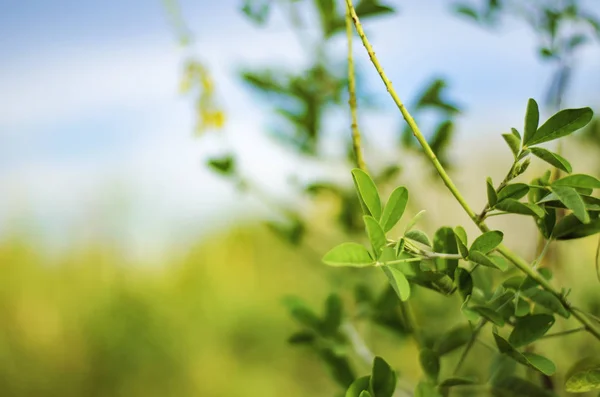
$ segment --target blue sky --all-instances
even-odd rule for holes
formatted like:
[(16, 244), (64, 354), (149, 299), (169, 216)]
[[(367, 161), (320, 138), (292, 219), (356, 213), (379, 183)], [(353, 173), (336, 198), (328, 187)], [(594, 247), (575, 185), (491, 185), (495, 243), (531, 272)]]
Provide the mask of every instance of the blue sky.
[[(231, 211), (249, 203), (201, 167), (203, 156), (219, 151), (223, 144), (219, 137), (194, 138), (191, 101), (177, 93), (182, 61), (188, 53), (178, 46), (160, 1), (129, 0), (117, 2), (58, 0), (0, 0), (0, 186), (0, 236), (23, 227), (44, 241), (59, 245), (100, 235), (124, 242), (136, 251), (153, 245), (157, 250), (176, 241), (186, 241), (230, 218)], [(551, 71), (534, 56), (535, 41), (527, 27), (510, 20), (497, 32), (486, 31), (448, 14), (447, 1), (438, 0), (389, 2), (398, 3), (402, 13), (366, 25), (377, 52), (402, 97), (410, 99), (423, 82), (434, 75), (449, 77), (452, 98), (463, 104), (467, 111), (460, 121), (460, 139), (467, 141), (498, 133), (497, 126), (520, 126), (527, 97), (541, 98)], [(294, 67), (306, 61), (294, 34), (276, 13), (268, 28), (258, 29), (240, 16), (238, 1), (181, 0), (184, 16), (197, 39), (192, 51), (205, 61), (215, 76), (220, 100), (229, 114), (225, 133), (251, 170), (279, 182), (291, 167), (284, 152), (270, 150), (273, 144), (263, 137), (267, 107), (240, 85), (235, 73), (241, 65), (277, 64)], [(600, 107), (600, 45), (596, 43), (585, 48), (566, 105)], [(399, 122), (361, 47), (356, 46), (357, 59), (365, 66), (368, 82), (385, 108), (375, 116), (363, 117), (366, 133), (374, 140), (390, 135)], [(332, 45), (332, 51), (345, 51), (342, 39)], [(600, 3), (590, 0), (591, 9), (600, 15)]]

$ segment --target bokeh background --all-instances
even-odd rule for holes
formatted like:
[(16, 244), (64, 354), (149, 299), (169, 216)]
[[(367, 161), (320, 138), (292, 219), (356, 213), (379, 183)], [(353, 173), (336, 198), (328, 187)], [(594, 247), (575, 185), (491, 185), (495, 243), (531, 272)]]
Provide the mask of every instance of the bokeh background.
[[(348, 117), (345, 92), (303, 72), (319, 64), (344, 79), (346, 46), (344, 34), (323, 39), (313, 1), (273, 1), (268, 16), (259, 7), (245, 12), (241, 1), (144, 1), (0, 0), (0, 394), (4, 396), (313, 396), (331, 396), (340, 391), (310, 350), (289, 347), (286, 340), (297, 327), (284, 306), (285, 296), (299, 296), (318, 310), (331, 290), (347, 295), (361, 275), (324, 268), (319, 257), (335, 244), (358, 234), (347, 200), (333, 188), (351, 193)], [(543, 118), (552, 114), (554, 105), (545, 100), (561, 65), (539, 56), (540, 33), (514, 14), (481, 25), (453, 11), (449, 1), (388, 1), (397, 12), (369, 18), (366, 27), (377, 53), (400, 94), (414, 109), (423, 90), (438, 79), (444, 80), (443, 102), (455, 110), (428, 108), (418, 115), (430, 136), (441, 121), (452, 120), (453, 131), (440, 147), (457, 183), (477, 209), (485, 204), (485, 176), (500, 182), (512, 159), (499, 134), (521, 126), (528, 97), (544, 102)], [(413, 147), (403, 139), (403, 124), (357, 40), (355, 50), (359, 79), (359, 114), (369, 165), (384, 177), (387, 191), (402, 183), (411, 191), (410, 216), (426, 208), (422, 228), (431, 233), (442, 225), (468, 224), (468, 220)], [(554, 271), (560, 285), (575, 286), (571, 298), (593, 313), (600, 313), (600, 295), (593, 264), (597, 239), (592, 237), (559, 247)], [(561, 96), (561, 107), (591, 107), (600, 112), (600, 40), (591, 27), (584, 32), (590, 37), (569, 59), (570, 75)], [(297, 108), (296, 100), (277, 92), (265, 92), (252, 76), (263, 76), (267, 69), (278, 75), (305, 76), (299, 87), (315, 87), (320, 121), (310, 129), (289, 122), (276, 108)], [(420, 375), (411, 340), (367, 324), (360, 329), (375, 352), (388, 356), (413, 383)], [(563, 151), (577, 171), (600, 175), (600, 132), (592, 129), (565, 140)], [(530, 220), (510, 216), (491, 220), (493, 226), (506, 231), (506, 241), (527, 258), (535, 258), (536, 228)], [(598, 348), (586, 335), (577, 335), (560, 345), (549, 344), (546, 352), (564, 371), (582, 349)], [(452, 324), (459, 314), (438, 311), (443, 303), (425, 295), (416, 316), (425, 323), (433, 316)], [(600, 18), (600, 4), (595, 0), (578, 2), (590, 13)], [(548, 168), (535, 161), (528, 175)]]

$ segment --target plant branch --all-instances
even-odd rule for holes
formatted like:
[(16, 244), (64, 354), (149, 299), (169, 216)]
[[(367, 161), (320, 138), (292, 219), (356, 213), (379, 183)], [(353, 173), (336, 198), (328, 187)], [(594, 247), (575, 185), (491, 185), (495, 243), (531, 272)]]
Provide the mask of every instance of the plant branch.
[(481, 330), (485, 325), (487, 321), (483, 318), (474, 330), (467, 345), (463, 351), (459, 360), (454, 370), (454, 375), (456, 376), (475, 342)]
[(347, 5), (346, 10), (346, 26), (348, 54), (348, 84), (349, 98), (348, 103), (350, 108), (351, 120), (352, 141), (357, 167), (365, 171), (366, 171), (366, 164), (362, 152), (360, 132), (358, 128), (356, 89), (356, 81), (353, 55), (352, 34), (352, 22), (350, 14), (350, 9)]
[(573, 329), (559, 332), (548, 334), (542, 337), (541, 339), (551, 338), (554, 337), (563, 336), (584, 331), (587, 329), (584, 327), (580, 327)]
[[(351, 0), (346, 0), (353, 22), (373, 64), (380, 76), (387, 90), (422, 147), (426, 155), (442, 179), (444, 183), (467, 214), (483, 233), (490, 230), (488, 226), (482, 221), (481, 221), (454, 184), (450, 177), (435, 155), (418, 126), (400, 99), (393, 86), (384, 71), (371, 45), (366, 36), (355, 10)], [(574, 311), (569, 303), (562, 294), (557, 291), (536, 271), (531, 269), (528, 262), (527, 262), (504, 245), (500, 245), (496, 250), (510, 261), (520, 270), (539, 284), (546, 290), (556, 296), (561, 302), (579, 321), (593, 336), (600, 340), (600, 332), (588, 318), (578, 312)]]

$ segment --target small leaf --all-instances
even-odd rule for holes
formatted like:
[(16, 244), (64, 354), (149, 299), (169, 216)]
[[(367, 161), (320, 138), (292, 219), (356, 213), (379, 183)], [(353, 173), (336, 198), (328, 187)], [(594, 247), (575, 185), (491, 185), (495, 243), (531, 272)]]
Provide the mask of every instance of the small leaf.
[(523, 352), (525, 353), (521, 353), (528, 363), (527, 365), (531, 367), (548, 376), (553, 375), (556, 371), (556, 367), (554, 363), (550, 360), (540, 355), (533, 353), (527, 352)]
[(557, 113), (549, 119), (537, 130), (533, 136), (526, 140), (524, 140), (524, 145), (531, 146), (546, 142), (566, 136), (586, 126), (591, 120), (593, 116), (593, 112), (591, 108), (587, 107), (586, 108), (574, 109), (566, 109)]
[(392, 397), (395, 390), (397, 378), (395, 372), (383, 358), (377, 356), (374, 360), (372, 370), (370, 381), (370, 390), (374, 397)]
[(495, 269), (503, 270), (496, 264), (496, 263), (484, 254), (478, 251), (470, 251), (469, 254), (468, 260), (472, 262), (477, 264)]
[(523, 317), (529, 314), (530, 314), (530, 305), (527, 301), (522, 298), (517, 294), (515, 298), (515, 306), (514, 315), (517, 317)]
[(485, 306), (477, 305), (469, 308), (477, 313), (481, 316), (495, 324), (499, 326), (504, 326), (505, 322), (504, 318), (496, 311), (489, 308)]
[(573, 213), (582, 223), (586, 224), (590, 222), (590, 218), (588, 212), (586, 211), (585, 204), (583, 200), (576, 190), (571, 187), (565, 186), (559, 186), (553, 185), (552, 190), (553, 192), (566, 207), (570, 209)]
[(406, 233), (412, 229), (423, 215), (426, 211), (425, 210), (421, 210), (409, 221), (406, 227), (405, 232)]
[(523, 142), (529, 142), (534, 135), (537, 131), (539, 123), (539, 108), (537, 103), (534, 99), (530, 98), (528, 102), (525, 119), (524, 132)]
[(593, 219), (590, 223), (586, 224), (582, 223), (574, 214), (568, 214), (559, 221), (554, 228), (553, 235), (557, 240), (567, 240), (581, 238), (600, 233), (600, 219)]
[(478, 251), (484, 254), (488, 253), (495, 249), (499, 245), (500, 245), (503, 239), (503, 233), (499, 231), (490, 231), (484, 233), (476, 238), (470, 247), (469, 251)]
[(565, 387), (567, 392), (576, 393), (581, 393), (590, 391), (600, 389), (600, 359), (597, 357), (587, 357), (582, 359), (573, 365), (566, 375)]
[(473, 289), (473, 280), (470, 272), (463, 268), (457, 267), (454, 278), (455, 283), (457, 287), (459, 293), (461, 297), (465, 300), (467, 296), (471, 296)]
[(466, 232), (462, 226), (457, 226), (454, 230), (455, 237), (457, 245), (461, 255), (464, 259), (468, 257), (468, 251), (469, 251), (467, 247), (468, 242), (467, 241), (467, 236)]
[(453, 377), (445, 379), (441, 382), (439, 386), (442, 388), (447, 388), (455, 386), (459, 386), (472, 385), (478, 384), (478, 382), (477, 378), (471, 377)]
[(307, 331), (300, 331), (295, 333), (288, 338), (288, 343), (291, 344), (295, 345), (306, 344), (311, 344), (316, 340), (316, 336), (313, 332)]
[(520, 139), (515, 136), (515, 135), (506, 133), (508, 134), (502, 134), (502, 136), (505, 141), (516, 159), (520, 151), (521, 143)]
[(565, 186), (573, 188), (594, 189), (600, 188), (600, 181), (594, 177), (590, 175), (580, 174), (574, 174), (572, 175), (568, 175), (563, 178), (559, 179), (552, 183), (552, 187), (559, 186)]
[(442, 335), (442, 337), (438, 340), (434, 346), (434, 351), (440, 356), (447, 354), (455, 350), (468, 343), (471, 338), (472, 334), (471, 326), (467, 325), (462, 325), (455, 327), (450, 330)]
[(492, 385), (492, 395), (499, 397), (556, 397), (556, 394), (546, 390), (535, 384), (523, 379), (512, 376), (499, 379)]
[[(433, 240), (433, 250), (438, 253), (453, 254), (457, 254), (458, 250), (453, 230), (449, 227), (441, 227), (435, 232)], [(438, 270), (445, 273), (449, 276), (454, 276), (454, 272), (458, 264), (458, 259), (436, 258), (435, 263)]]
[(228, 155), (218, 158), (213, 158), (208, 160), (207, 165), (215, 171), (225, 176), (231, 176), (235, 171), (235, 161), (234, 157), (230, 155)]
[(400, 299), (402, 301), (406, 301), (410, 296), (410, 285), (406, 277), (403, 272), (391, 266), (383, 266), (382, 268), (387, 277), (390, 284)]
[(356, 379), (350, 386), (346, 392), (345, 397), (360, 397), (362, 391), (368, 391), (370, 383), (370, 378), (372, 378), (368, 375)]
[(532, 147), (530, 150), (532, 154), (559, 169), (567, 173), (572, 173), (572, 167), (570, 163), (564, 158), (558, 154), (554, 153), (542, 148)]
[(570, 313), (563, 305), (557, 297), (553, 294), (547, 291), (535, 288), (534, 289), (530, 289), (524, 292), (525, 295), (535, 303), (565, 318), (570, 318)]
[(432, 350), (426, 348), (421, 350), (419, 357), (422, 368), (424, 372), (432, 381), (437, 382), (440, 370), (440, 361), (438, 355)]
[(523, 183), (517, 183), (513, 184), (509, 184), (502, 188), (498, 193), (498, 202), (509, 198), (511, 199), (518, 200), (527, 195), (530, 189), (528, 185)]
[(488, 203), (490, 208), (494, 206), (498, 200), (498, 199), (495, 188), (494, 188), (492, 179), (489, 176), (486, 180), (486, 184)]
[(378, 222), (372, 217), (368, 215), (366, 215), (363, 217), (369, 239), (373, 248), (373, 251), (377, 260), (380, 257), (382, 249), (386, 246), (387, 241), (386, 236), (384, 232)]
[(359, 397), (372, 397), (372, 396), (369, 391), (365, 390), (360, 393)]
[(335, 294), (330, 294), (327, 299), (325, 303), (325, 313), (324, 318), (322, 324), (323, 333), (326, 334), (331, 335), (335, 334), (341, 325), (342, 321), (343, 313), (343, 304), (339, 295)]
[(392, 229), (401, 218), (405, 210), (408, 200), (408, 190), (404, 187), (398, 187), (392, 192), (388, 201), (386, 204), (380, 219), (380, 223), (384, 231), (387, 232)]
[(412, 230), (408, 232), (407, 232), (404, 237), (411, 240), (416, 241), (429, 247), (433, 246), (432, 245), (431, 242), (428, 237), (425, 233), (419, 230)]
[(454, 6), (454, 11), (459, 14), (461, 14), (470, 18), (476, 21), (480, 20), (479, 19), (479, 15), (477, 11), (473, 8), (467, 5), (462, 4), (458, 4)]
[(381, 215), (381, 201), (375, 184), (369, 175), (365, 172), (359, 169), (353, 169), (352, 172), (353, 179), (359, 196), (369, 211), (372, 216), (376, 219), (380, 219)]
[(359, 244), (351, 242), (343, 243), (335, 247), (323, 256), (323, 263), (332, 266), (340, 266), (363, 267), (370, 266), (376, 264), (365, 247)]
[(545, 314), (534, 314), (529, 316), (523, 317), (518, 319), (516, 325), (510, 335), (508, 340), (511, 345), (515, 347), (519, 347), (527, 345), (542, 337), (553, 325), (555, 321), (553, 316)]
[(495, 208), (502, 211), (516, 214), (529, 215), (537, 217), (543, 217), (545, 212), (541, 207), (534, 204), (524, 203), (518, 201), (514, 199), (509, 198), (498, 202)]

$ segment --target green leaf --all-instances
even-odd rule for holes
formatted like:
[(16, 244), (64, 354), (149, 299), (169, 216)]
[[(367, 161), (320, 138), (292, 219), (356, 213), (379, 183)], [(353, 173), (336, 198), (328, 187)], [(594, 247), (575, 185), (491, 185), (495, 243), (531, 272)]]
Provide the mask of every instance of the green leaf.
[(533, 353), (527, 352), (523, 352), (525, 353), (521, 353), (528, 363), (527, 365), (531, 367), (548, 376), (553, 375), (556, 371), (556, 367), (554, 363), (550, 360), (540, 355)]
[(363, 391), (368, 391), (370, 383), (370, 378), (372, 378), (368, 375), (355, 379), (346, 392), (344, 397), (360, 397)]
[(481, 316), (495, 324), (499, 326), (504, 326), (505, 322), (504, 318), (496, 311), (492, 309), (485, 306), (480, 305), (476, 305), (469, 308), (470, 310), (474, 311)]
[(484, 233), (476, 238), (470, 247), (469, 251), (478, 251), (484, 254), (488, 253), (495, 249), (499, 245), (500, 245), (503, 239), (503, 233), (499, 231), (490, 231)]
[(517, 183), (513, 184), (509, 184), (502, 188), (498, 193), (498, 202), (509, 198), (511, 199), (518, 200), (527, 195), (530, 189), (528, 185), (523, 183)]
[(392, 229), (401, 218), (405, 210), (408, 200), (408, 190), (404, 187), (398, 187), (392, 192), (388, 201), (386, 204), (380, 219), (380, 223), (384, 231), (387, 232)]
[(558, 154), (549, 151), (545, 149), (536, 147), (532, 147), (530, 150), (532, 154), (546, 162), (563, 171), (567, 173), (572, 173), (572, 167), (570, 163), (564, 158)]
[(535, 384), (523, 379), (512, 376), (498, 379), (492, 386), (492, 395), (495, 397), (556, 397), (557, 395), (549, 391), (543, 389)]
[(600, 219), (593, 219), (590, 223), (586, 224), (582, 223), (574, 214), (568, 214), (559, 221), (554, 228), (553, 235), (557, 240), (567, 240), (581, 238), (600, 233)]
[(342, 321), (343, 313), (343, 304), (339, 295), (335, 294), (330, 294), (327, 299), (325, 303), (325, 313), (322, 325), (323, 333), (330, 335), (335, 334), (341, 325)]
[(445, 379), (441, 382), (439, 386), (442, 388), (447, 388), (455, 386), (459, 386), (472, 385), (478, 384), (478, 382), (477, 378), (471, 377), (453, 377)]
[(425, 210), (421, 210), (409, 221), (406, 227), (405, 232), (406, 233), (412, 229), (423, 215), (426, 211)]
[(294, 345), (309, 344), (309, 345), (313, 343), (316, 339), (317, 338), (316, 334), (310, 331), (300, 331), (291, 335), (288, 339), (288, 343)]
[(570, 209), (573, 213), (582, 223), (586, 224), (590, 222), (590, 218), (588, 212), (586, 211), (585, 204), (583, 200), (576, 190), (571, 187), (565, 186), (554, 186), (553, 184), (552, 191), (566, 207)]
[(591, 120), (593, 116), (593, 112), (591, 108), (587, 107), (586, 108), (574, 109), (566, 109), (557, 113), (549, 119), (528, 139), (524, 141), (524, 145), (531, 146), (557, 139), (568, 135), (586, 126)]
[(455, 237), (457, 245), (461, 255), (464, 259), (468, 257), (467, 236), (466, 232), (462, 226), (457, 226), (454, 230)]
[(438, 356), (434, 351), (430, 349), (425, 348), (420, 351), (419, 359), (423, 370), (430, 380), (436, 383), (439, 376), (440, 368), (440, 360)]
[(459, 293), (463, 300), (465, 300), (467, 296), (471, 296), (473, 289), (473, 280), (470, 272), (463, 268), (457, 267), (455, 272), (454, 279), (456, 285)]
[(360, 393), (359, 397), (372, 397), (372, 396), (369, 391), (365, 390)]
[(367, 233), (372, 246), (375, 257), (377, 259), (381, 256), (381, 252), (387, 243), (386, 235), (377, 221), (373, 217), (366, 215), (363, 217), (366, 228)]
[(323, 256), (323, 263), (332, 266), (340, 266), (363, 267), (375, 265), (375, 262), (365, 247), (359, 244), (351, 242), (343, 243), (335, 247)]
[(494, 207), (494, 206), (498, 200), (498, 199), (495, 188), (494, 188), (492, 179), (489, 176), (486, 180), (486, 185), (487, 193), (488, 203), (490, 207)]
[(508, 339), (510, 344), (515, 347), (519, 347), (527, 345), (542, 337), (554, 324), (555, 320), (553, 316), (546, 314), (535, 314), (527, 316), (518, 319), (516, 324)]
[(382, 266), (382, 268), (387, 277), (390, 284), (400, 299), (402, 301), (406, 301), (410, 296), (410, 285), (404, 273), (398, 269), (394, 267), (390, 266)]
[(581, 393), (590, 391), (600, 389), (600, 358), (596, 357), (587, 357), (580, 360), (573, 365), (566, 374), (565, 388), (567, 392), (576, 393)]
[(461, 14), (470, 18), (476, 21), (480, 20), (479, 19), (479, 15), (477, 11), (475, 9), (468, 5), (460, 4), (458, 4), (454, 6), (454, 11), (459, 14)]
[(321, 320), (314, 311), (309, 308), (302, 300), (296, 297), (287, 297), (284, 301), (285, 306), (287, 307), (289, 311), (291, 316), (299, 323), (311, 329), (320, 333), (322, 328), (322, 324)]
[(357, 14), (360, 18), (366, 18), (379, 15), (385, 14), (389, 14), (394, 13), (394, 9), (388, 6), (383, 5), (379, 4), (377, 0), (361, 0), (356, 6), (355, 10)]
[(574, 175), (569, 175), (557, 180), (551, 184), (552, 187), (559, 186), (565, 186), (573, 188), (594, 189), (600, 188), (600, 181), (594, 177), (590, 175), (580, 174), (572, 174)]
[(432, 246), (431, 242), (428, 237), (425, 233), (419, 230), (412, 230), (408, 232), (407, 232), (404, 237), (411, 240), (418, 242), (427, 246), (430, 247)]
[(514, 199), (508, 198), (497, 203), (495, 208), (502, 211), (510, 213), (533, 216), (538, 217), (543, 217), (545, 212), (541, 207), (534, 204), (524, 203), (518, 201)]
[(523, 142), (528, 143), (537, 131), (539, 123), (539, 108), (537, 103), (534, 99), (530, 98), (528, 101), (525, 119), (524, 132)]
[[(453, 254), (457, 254), (458, 250), (453, 230), (449, 227), (441, 227), (435, 232), (433, 240), (433, 250), (438, 253)], [(458, 265), (458, 259), (435, 258), (435, 263), (438, 270), (453, 278), (455, 270)]]
[(472, 262), (477, 264), (495, 269), (503, 270), (496, 264), (496, 263), (487, 256), (484, 254), (478, 251), (470, 251), (469, 254), (468, 260)]
[(522, 298), (517, 294), (515, 297), (515, 306), (514, 315), (517, 317), (523, 317), (529, 314), (530, 314), (530, 305), (527, 301)]
[(370, 382), (370, 390), (374, 397), (392, 397), (395, 390), (397, 378), (395, 372), (383, 358), (377, 356), (374, 360)]
[(434, 346), (434, 350), (438, 356), (442, 356), (451, 352), (455, 350), (468, 343), (471, 338), (472, 334), (471, 325), (462, 325), (455, 327), (443, 334), (441, 338), (436, 342)]
[(381, 215), (381, 201), (375, 183), (367, 173), (359, 169), (352, 169), (352, 175), (357, 191), (360, 198), (367, 208), (372, 216), (376, 219), (380, 219)]
[(514, 348), (511, 344), (494, 331), (493, 334), (496, 344), (500, 352), (510, 357), (514, 360), (522, 364), (532, 368), (548, 376), (553, 375), (556, 369), (554, 363), (545, 357), (531, 353), (521, 353)]
[(215, 171), (225, 176), (231, 176), (235, 171), (235, 161), (234, 157), (230, 155), (227, 155), (222, 157), (209, 159), (206, 164)]
[(505, 141), (516, 159), (520, 151), (521, 143), (520, 139), (515, 136), (516, 135), (505, 133), (507, 134), (502, 134), (502, 136)]
[(565, 318), (569, 318), (572, 314), (567, 310), (556, 296), (550, 292), (535, 288), (533, 288), (523, 292), (527, 297), (537, 304)]

